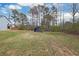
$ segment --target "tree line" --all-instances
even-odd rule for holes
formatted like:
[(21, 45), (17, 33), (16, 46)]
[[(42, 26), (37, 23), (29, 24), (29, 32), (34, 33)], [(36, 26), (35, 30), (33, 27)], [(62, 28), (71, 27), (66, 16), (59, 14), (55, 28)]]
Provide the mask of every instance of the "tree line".
[[(25, 14), (21, 12), (17, 11), (19, 10), (13, 9), (11, 10), (12, 14), (10, 15), (14, 22), (14, 26), (16, 26), (13, 28), (20, 29), (24, 30), (22, 29), (27, 30), (34, 30), (35, 27), (40, 27), (40, 31), (46, 31), (57, 32), (61, 32), (59, 31), (63, 32), (66, 32), (79, 33), (79, 18), (76, 17), (76, 13), (77, 15), (79, 11), (79, 4), (75, 3), (70, 3), (69, 5), (71, 6), (69, 10), (70, 13), (72, 17), (70, 20), (71, 21), (66, 21), (65, 23), (65, 18), (64, 14), (65, 16), (64, 11), (65, 11), (64, 7), (60, 8), (59, 5), (64, 5), (62, 4), (58, 4), (56, 5), (52, 3), (44, 3), (44, 5), (40, 5), (40, 4), (36, 6), (30, 7), (30, 9), (28, 13), (29, 14)], [(29, 15), (30, 18), (28, 20), (28, 15)], [(61, 20), (61, 14), (63, 18)], [(59, 15), (60, 17), (58, 20)], [(58, 22), (59, 21), (61, 22)]]

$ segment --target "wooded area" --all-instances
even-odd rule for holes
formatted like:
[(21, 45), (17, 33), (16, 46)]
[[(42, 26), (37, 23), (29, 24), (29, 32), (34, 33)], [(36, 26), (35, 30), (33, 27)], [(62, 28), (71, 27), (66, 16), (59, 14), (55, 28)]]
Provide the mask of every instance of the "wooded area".
[[(65, 17), (64, 19), (65, 15), (64, 17), (65, 13), (64, 15), (65, 9), (63, 5), (62, 3), (60, 4), (56, 4), (58, 5), (51, 3), (44, 3), (44, 5), (39, 5), (41, 4), (35, 5), (37, 6), (30, 7), (30, 9), (28, 13), (29, 14), (25, 14), (21, 12), (16, 9), (10, 9), (10, 12), (8, 17), (7, 17), (3, 15), (0, 16), (0, 17), (4, 17), (8, 19), (7, 20), (10, 22), (7, 24), (7, 28), (10, 29), (16, 30), (14, 29), (21, 30), (33, 30), (33, 32), (35, 28), (39, 27), (39, 32), (47, 31), (50, 32), (63, 32), (70, 33), (79, 34), (79, 18), (75, 16), (77, 15), (75, 14), (78, 14), (79, 10), (79, 4), (77, 3), (71, 3), (69, 4), (68, 2), (68, 6), (70, 6), (70, 9), (66, 12), (69, 12), (72, 16), (72, 18), (68, 21), (66, 21)], [(14, 23), (13, 25), (11, 22), (12, 20)], [(61, 5), (63, 6), (61, 9), (60, 6)], [(30, 18), (27, 17), (30, 16)], [(46, 6), (49, 5), (51, 6)]]

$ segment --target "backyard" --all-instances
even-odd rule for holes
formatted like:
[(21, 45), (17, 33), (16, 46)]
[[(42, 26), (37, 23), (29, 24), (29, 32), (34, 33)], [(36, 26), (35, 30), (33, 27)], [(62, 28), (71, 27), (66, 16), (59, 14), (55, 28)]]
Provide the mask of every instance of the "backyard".
[(8, 31), (0, 31), (0, 55), (8, 55), (6, 56), (10, 55), (14, 55), (15, 56), (19, 55), (23, 56), (21, 55), (26, 56), (56, 56), (54, 55), (59, 56), (66, 56), (69, 55), (67, 56), (71, 55), (69, 56), (77, 55), (75, 56), (79, 55), (79, 35), (73, 35), (60, 32), (39, 32), (27, 31), (23, 30), (25, 31), (21, 30), (10, 30)]

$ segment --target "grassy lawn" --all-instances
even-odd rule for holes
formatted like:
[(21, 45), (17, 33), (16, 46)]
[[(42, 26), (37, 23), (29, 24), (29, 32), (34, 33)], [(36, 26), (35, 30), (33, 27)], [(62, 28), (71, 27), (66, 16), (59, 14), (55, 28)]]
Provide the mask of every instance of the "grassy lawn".
[(52, 56), (56, 55), (60, 55), (58, 56), (63, 55), (61, 56), (66, 55), (64, 56), (68, 55), (72, 55), (70, 56), (75, 55), (79, 55), (79, 36), (77, 35), (71, 35), (63, 33), (57, 32), (51, 32), (53, 33), (47, 32), (40, 32), (36, 33), (38, 32), (26, 31), (1, 31), (0, 34), (0, 55), (27, 55), (27, 56), (29, 55), (30, 56), (32, 55), (35, 56), (33, 55), (38, 56), (36, 55), (41, 56), (47, 56), (45, 55), (51, 56), (52, 54)]

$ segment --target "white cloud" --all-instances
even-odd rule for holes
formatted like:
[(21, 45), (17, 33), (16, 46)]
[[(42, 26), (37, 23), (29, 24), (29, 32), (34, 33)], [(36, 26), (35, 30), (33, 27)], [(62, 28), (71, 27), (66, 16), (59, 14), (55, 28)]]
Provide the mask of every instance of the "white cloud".
[(17, 8), (13, 5), (11, 5), (10, 4), (9, 9), (15, 9)]
[[(71, 14), (72, 13), (64, 13), (64, 17), (65, 21), (68, 21), (72, 19), (73, 18)], [(78, 18), (79, 18), (79, 13), (76, 13), (75, 15), (75, 19)]]
[(79, 20), (79, 15), (78, 11), (75, 15), (75, 19), (78, 20)]
[(4, 10), (2, 12), (5, 14), (9, 13), (8, 12)]
[(22, 9), (22, 7), (18, 5), (14, 5), (13, 4), (9, 5), (5, 5), (5, 6), (0, 8), (0, 13), (3, 15), (5, 15), (9, 13), (11, 11), (8, 9)]
[(22, 9), (22, 7), (18, 5), (9, 5), (9, 7), (8, 5), (9, 9)]
[(60, 18), (62, 22), (64, 17), (64, 19), (65, 23), (66, 21), (70, 21), (72, 19), (72, 15), (70, 13), (66, 12), (65, 11), (64, 16), (63, 15), (62, 13), (60, 17), (60, 14), (57, 19), (58, 19), (58, 23), (60, 23)]
[(69, 13), (64, 13), (64, 17), (67, 18), (72, 18), (72, 15)]
[(6, 10), (7, 9), (3, 7), (0, 9), (1, 13), (6, 14), (9, 12)]
[(74, 15), (77, 16), (79, 17), (79, 13), (78, 12)]

